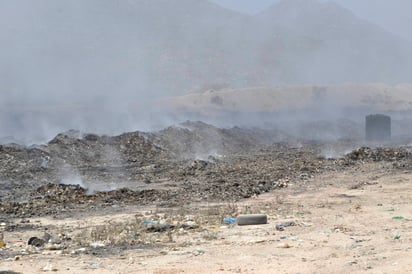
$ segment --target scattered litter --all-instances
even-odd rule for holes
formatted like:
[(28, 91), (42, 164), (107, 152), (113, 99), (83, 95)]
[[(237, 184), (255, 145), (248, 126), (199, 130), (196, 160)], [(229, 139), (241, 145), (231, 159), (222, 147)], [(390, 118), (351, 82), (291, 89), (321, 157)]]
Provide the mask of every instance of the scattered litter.
[(199, 228), (199, 226), (196, 222), (192, 221), (188, 221), (181, 225), (181, 228), (186, 229), (194, 229)]
[[(147, 227), (146, 231), (151, 232), (162, 232), (172, 230), (176, 227), (175, 225), (167, 224), (162, 224), (158, 222), (149, 220), (143, 220), (142, 223), (143, 224), (147, 226)], [(190, 227), (193, 228), (195, 227)]]
[(44, 247), (48, 250), (55, 251), (64, 249), (67, 246), (60, 244), (48, 244)]
[(6, 246), (4, 239), (4, 232), (6, 229), (6, 223), (1, 223), (0, 226), (0, 248), (2, 248)]
[(226, 224), (236, 224), (236, 219), (231, 217), (227, 217), (223, 219), (223, 222)]
[(402, 220), (405, 218), (402, 216), (393, 216), (392, 219), (395, 220)]
[(89, 247), (96, 248), (101, 248), (106, 246), (106, 244), (100, 241), (96, 242), (93, 242), (89, 244), (91, 246)]
[(176, 227), (175, 226), (170, 224), (160, 224), (159, 223), (152, 225), (148, 225), (147, 229), (145, 230), (148, 232), (163, 232), (167, 231), (172, 230)]
[(280, 239), (288, 239), (289, 237), (289, 235), (282, 235), (281, 234)]
[(147, 225), (157, 225), (158, 223), (159, 222), (148, 220), (144, 220), (143, 219), (142, 224)]
[(88, 267), (92, 269), (96, 269), (100, 267), (101, 263), (99, 262), (89, 262), (88, 265)]
[(41, 269), (41, 271), (46, 272), (51, 272), (49, 271), (55, 272), (59, 270), (51, 265), (53, 264), (48, 263), (48, 264)]
[(283, 231), (285, 227), (296, 226), (296, 223), (293, 221), (286, 221), (288, 222), (283, 222), (276, 225), (276, 230), (281, 231)]
[(195, 250), (193, 253), (194, 256), (197, 256), (205, 254), (205, 251), (203, 250)]
[(87, 249), (83, 247), (84, 248), (79, 248), (75, 250), (73, 250), (71, 251), (71, 255), (74, 255), (84, 253), (88, 250)]

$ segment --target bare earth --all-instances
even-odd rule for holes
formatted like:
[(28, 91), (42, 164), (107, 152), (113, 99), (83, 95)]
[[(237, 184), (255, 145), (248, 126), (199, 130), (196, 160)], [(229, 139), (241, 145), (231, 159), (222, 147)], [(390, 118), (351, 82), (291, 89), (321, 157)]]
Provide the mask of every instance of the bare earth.
[[(126, 247), (106, 241), (95, 242), (103, 247), (81, 247), (80, 243), (74, 242), (63, 248), (37, 248), (26, 245), (26, 239), (33, 235), (41, 236), (44, 227), (49, 227), (50, 234), (59, 232), (75, 234), (87, 228), (102, 226), (116, 226), (155, 216), (178, 215), (175, 209), (168, 209), (131, 206), (112, 211), (107, 209), (88, 214), (78, 213), (70, 218), (60, 219), (45, 217), (30, 218), (33, 228), (5, 232), (6, 248), (1, 251), (10, 256), (0, 261), (0, 269), (22, 273), (41, 273), (51, 271), (59, 273), (265, 273), (412, 273), (412, 174), (404, 170), (391, 168), (392, 164), (387, 162), (368, 162), (358, 164), (341, 171), (329, 171), (318, 174), (301, 185), (292, 184), (285, 188), (241, 201), (235, 204), (203, 204), (193, 205), (198, 211), (197, 215), (184, 217), (200, 226), (194, 229), (179, 229), (143, 234), (139, 236), (144, 240)], [(217, 210), (223, 212), (230, 209), (234, 212), (267, 213), (269, 218), (267, 225), (242, 226), (222, 224), (209, 218)], [(285, 221), (294, 221), (297, 226), (285, 227), (283, 232), (276, 230), (276, 224)]]

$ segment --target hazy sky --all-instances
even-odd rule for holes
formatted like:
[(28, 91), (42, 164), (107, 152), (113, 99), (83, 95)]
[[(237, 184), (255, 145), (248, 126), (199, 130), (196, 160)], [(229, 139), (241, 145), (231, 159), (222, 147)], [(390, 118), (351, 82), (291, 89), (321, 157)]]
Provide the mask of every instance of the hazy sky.
[(278, 0), (210, 0), (210, 1), (226, 7), (232, 9), (245, 13), (252, 14), (254, 14), (264, 10), (274, 4), (274, 3), (280, 1)]
[[(412, 30), (410, 27), (412, 23), (412, 16), (410, 16), (410, 12), (412, 9), (412, 0), (333, 0), (333, 1), (350, 10), (360, 17), (378, 25), (392, 32), (412, 41)], [(237, 11), (250, 14), (255, 14), (266, 9), (281, 0), (210, 0), (210, 1)], [(329, 0), (320, 0), (324, 2)]]

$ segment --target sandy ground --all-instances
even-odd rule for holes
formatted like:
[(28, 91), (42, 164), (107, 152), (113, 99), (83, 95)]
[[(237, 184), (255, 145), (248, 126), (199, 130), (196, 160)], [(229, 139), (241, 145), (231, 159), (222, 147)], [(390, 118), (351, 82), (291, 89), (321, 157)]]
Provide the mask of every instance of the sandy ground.
[[(268, 273), (412, 273), (412, 177), (412, 173), (390, 169), (389, 163), (379, 162), (352, 167), (342, 172), (331, 171), (314, 177), (304, 185), (292, 185), (287, 188), (246, 200), (234, 205), (240, 209), (246, 208), (251, 212), (268, 214), (268, 225), (241, 226), (212, 223), (203, 223), (200, 229), (189, 231), (179, 230), (172, 235), (167, 233), (155, 233), (151, 236), (157, 244), (152, 246), (138, 246), (121, 249), (113, 248), (106, 252), (98, 252), (99, 248), (83, 250), (78, 248), (77, 252), (60, 250), (29, 249), (25, 242), (28, 236), (38, 233), (37, 229), (6, 233), (7, 252), (18, 251), (19, 255), (11, 256), (0, 262), (0, 272), (6, 270), (24, 273), (41, 273), (46, 272), (69, 273)], [(90, 226), (115, 221), (133, 219), (137, 213), (151, 211), (147, 208), (124, 208), (121, 212), (110, 214), (101, 214), (92, 216), (84, 215), (59, 220), (44, 218), (31, 219), (31, 223), (56, 226), (62, 229), (69, 228), (73, 231), (85, 224)], [(285, 221), (294, 221), (297, 226), (285, 227), (283, 232), (276, 230), (276, 224)]]

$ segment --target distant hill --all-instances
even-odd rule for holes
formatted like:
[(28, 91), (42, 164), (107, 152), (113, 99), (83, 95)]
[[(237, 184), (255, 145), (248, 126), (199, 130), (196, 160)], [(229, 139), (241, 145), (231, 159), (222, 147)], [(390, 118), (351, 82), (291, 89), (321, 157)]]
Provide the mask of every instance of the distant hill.
[(268, 29), (264, 37), (274, 37), (266, 42), (269, 46), (267, 52), (263, 50), (259, 53), (269, 56), (274, 44), (283, 44), (283, 52), (272, 54), (272, 65), (280, 55), (283, 61), (281, 67), (284, 75), (279, 76), (279, 81), (283, 80), (287, 83), (299, 82), (304, 83), (381, 82), (393, 83), (411, 81), (408, 72), (411, 67), (411, 47), (410, 43), (368, 22), (358, 18), (352, 13), (331, 1), (322, 3), (316, 0), (286, 0), (280, 2), (269, 9), (255, 16), (255, 20)]
[(223, 85), (236, 87), (307, 83), (366, 82), (405, 82), (411, 80), (406, 72), (410, 69), (411, 52), (408, 43), (378, 27), (356, 17), (349, 11), (333, 3), (321, 3), (315, 0), (292, 0), (282, 1), (268, 10), (255, 16), (249, 16), (230, 11), (204, 0), (131, 0), (127, 1), (99, 0), (72, 1), (62, 0), (41, 0), (34, 2), (27, 0), (0, 2), (1, 39), (0, 64), (3, 80), (3, 89), (25, 94), (29, 91), (48, 95), (59, 92), (59, 97), (72, 94), (93, 95), (115, 91), (126, 96), (134, 93), (181, 94), (197, 88), (213, 85)]
[(366, 114), (368, 112), (412, 112), (412, 85), (410, 84), (392, 86), (384, 84), (341, 84), (337, 85), (320, 86), (306, 85), (269, 88), (256, 88), (209, 90), (202, 93), (197, 93), (174, 97), (164, 101), (165, 105), (172, 108), (172, 112), (179, 113), (177, 112), (199, 113), (206, 116), (220, 115), (225, 112), (240, 113), (283, 113), (311, 110), (311, 114), (315, 111), (323, 112), (323, 116), (319, 115), (322, 119), (329, 119), (332, 115), (337, 116), (341, 115), (340, 111), (343, 110), (348, 113), (353, 110), (360, 110)]

